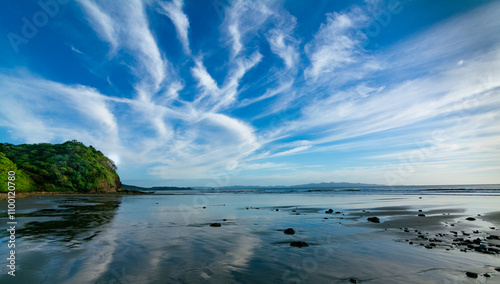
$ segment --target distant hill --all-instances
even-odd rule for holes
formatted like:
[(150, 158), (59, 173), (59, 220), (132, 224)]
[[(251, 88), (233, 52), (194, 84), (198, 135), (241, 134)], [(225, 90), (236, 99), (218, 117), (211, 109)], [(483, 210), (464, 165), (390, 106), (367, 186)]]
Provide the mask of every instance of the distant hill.
[[(314, 183), (297, 185), (285, 186), (245, 186), (241, 185), (231, 186), (218, 187), (218, 189), (260, 189), (293, 188), (328, 188), (351, 187), (363, 187), (380, 186), (375, 184), (353, 183), (342, 182), (338, 183), (332, 182), (327, 183), (323, 182), (321, 183)], [(196, 189), (212, 189), (207, 187), (196, 187)]]
[(114, 163), (101, 152), (90, 146), (88, 147), (81, 143), (74, 140), (59, 144), (51, 144), (47, 143), (15, 145), (0, 143), (0, 173), (2, 181), (0, 185), (0, 191), (7, 191), (6, 174), (10, 171), (16, 171), (16, 191), (49, 191), (90, 193), (99, 192), (116, 192), (122, 190), (122, 185)]
[(177, 187), (163, 186), (147, 187), (143, 187), (131, 185), (123, 184), (123, 188), (128, 190), (143, 191), (150, 191), (169, 190), (192, 190), (192, 188), (190, 187)]
[(373, 184), (355, 183), (340, 182), (340, 183), (331, 182), (327, 183), (325, 182), (321, 182), (323, 183), (315, 183), (305, 184), (292, 186), (290, 187), (297, 188), (321, 188), (350, 187), (363, 187), (378, 186), (377, 184)]

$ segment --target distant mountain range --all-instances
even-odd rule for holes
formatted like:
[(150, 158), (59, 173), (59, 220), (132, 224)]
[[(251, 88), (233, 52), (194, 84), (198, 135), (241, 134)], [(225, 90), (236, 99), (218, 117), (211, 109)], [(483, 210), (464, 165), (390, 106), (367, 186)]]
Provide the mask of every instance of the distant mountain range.
[[(216, 189), (265, 189), (288, 188), (332, 188), (353, 187), (355, 188), (360, 187), (364, 187), (381, 186), (376, 184), (352, 183), (342, 182), (338, 183), (332, 182), (324, 182), (320, 183), (314, 183), (297, 185), (287, 186), (247, 186), (241, 185), (231, 186), (217, 187)], [(154, 191), (161, 190), (190, 190), (194, 189), (203, 190), (209, 190), (213, 188), (209, 187), (178, 187), (164, 186), (146, 187), (142, 187), (130, 185), (123, 184), (123, 189), (133, 190), (146, 191), (150, 190)]]
[(131, 185), (123, 184), (123, 188), (128, 190), (147, 191), (169, 190), (191, 190), (194, 188), (188, 187), (179, 187), (163, 186), (147, 187), (143, 187)]
[[(342, 182), (338, 183), (334, 182), (324, 182), (320, 183), (314, 183), (297, 185), (285, 186), (245, 186), (241, 185), (231, 186), (218, 187), (217, 189), (264, 189), (285, 188), (330, 188), (353, 187), (362, 187), (381, 186), (376, 184), (352, 183)], [(210, 189), (212, 188), (206, 187), (195, 187), (195, 189)]]

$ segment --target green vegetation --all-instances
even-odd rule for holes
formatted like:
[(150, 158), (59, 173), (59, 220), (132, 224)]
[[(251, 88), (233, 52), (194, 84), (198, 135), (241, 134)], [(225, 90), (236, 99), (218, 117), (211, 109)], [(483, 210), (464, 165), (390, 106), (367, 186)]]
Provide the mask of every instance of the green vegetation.
[(33, 191), (34, 189), (33, 181), (31, 179), (23, 170), (18, 169), (12, 161), (6, 157), (4, 153), (0, 152), (0, 191), (5, 192), (8, 188), (8, 183), (7, 183), (9, 175), (8, 174), (9, 171), (15, 171), (15, 180), (11, 181), (15, 184), (16, 191), (22, 192)]
[(92, 146), (87, 147), (81, 143), (74, 140), (59, 144), (50, 144), (46, 143), (14, 145), (0, 143), (0, 191), (7, 191), (7, 171), (16, 171), (16, 191), (58, 191), (65, 192), (69, 191), (85, 193), (98, 192), (114, 192), (122, 190), (122, 185), (116, 171), (116, 167), (113, 162)]

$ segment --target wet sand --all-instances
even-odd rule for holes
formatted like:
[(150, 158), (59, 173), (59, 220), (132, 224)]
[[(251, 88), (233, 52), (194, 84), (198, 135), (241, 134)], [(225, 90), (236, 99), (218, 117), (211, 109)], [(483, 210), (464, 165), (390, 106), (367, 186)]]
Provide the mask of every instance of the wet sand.
[[(0, 283), (356, 283), (500, 283), (500, 257), (496, 249), (500, 249), (500, 241), (496, 238), (500, 233), (500, 195), (426, 195), (421, 198), (417, 195), (291, 194), (205, 194), (199, 195), (87, 196), (33, 196), (17, 201), (16, 253), (17, 277), (7, 276), (6, 263), (2, 263)], [(3, 234), (0, 255), (4, 259), (8, 256), (7, 235)], [(307, 242), (308, 247), (290, 247), (291, 242)], [(5, 233), (7, 219), (3, 213), (0, 223)], [(294, 228), (295, 235), (283, 234), (286, 228)], [(381, 223), (373, 223), (366, 219), (377, 216)], [(0, 209), (5, 213), (6, 201), (0, 201)], [(221, 227), (212, 227), (212, 223), (220, 223)], [(324, 213), (330, 208), (333, 213)]]

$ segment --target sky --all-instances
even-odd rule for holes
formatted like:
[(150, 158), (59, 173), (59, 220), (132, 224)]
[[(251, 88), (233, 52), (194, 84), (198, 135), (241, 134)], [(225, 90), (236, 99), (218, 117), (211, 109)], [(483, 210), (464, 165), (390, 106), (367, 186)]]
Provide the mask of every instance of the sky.
[(287, 185), (322, 182), (347, 182), (395, 185), (480, 184), (500, 183), (500, 1), (456, 0), (275, 1), (171, 0), (83, 1), (44, 0), (40, 1), (0, 1), (0, 141), (6, 143), (60, 143), (74, 139), (98, 149), (115, 161), (122, 182), (142, 186), (182, 186)]

